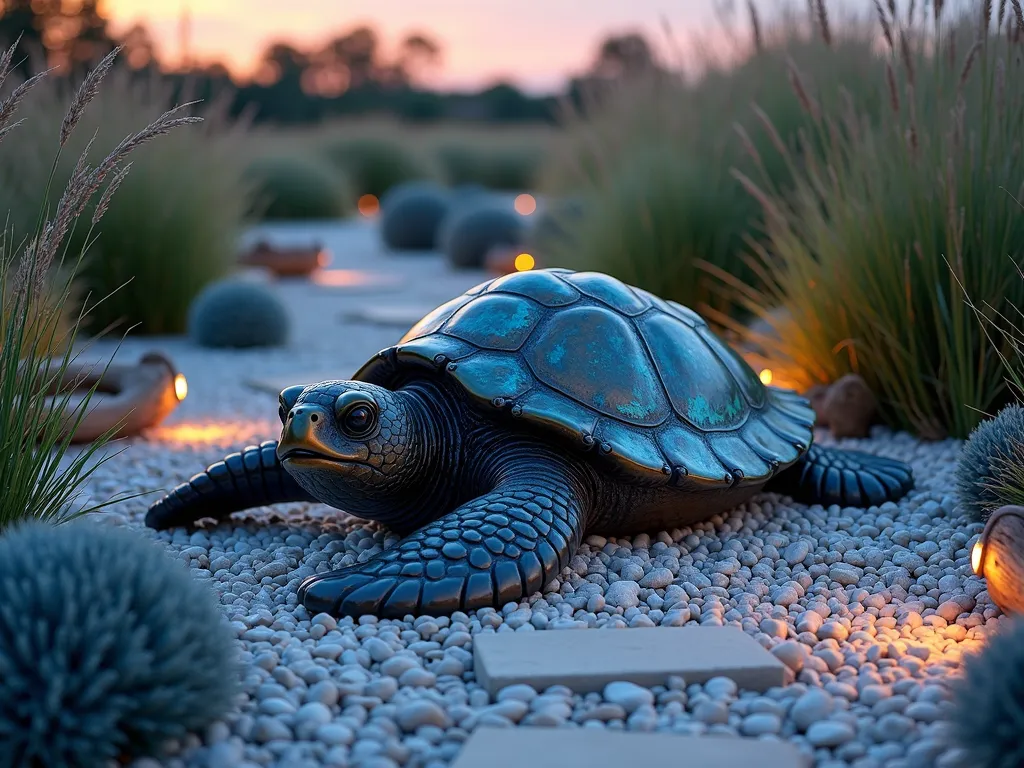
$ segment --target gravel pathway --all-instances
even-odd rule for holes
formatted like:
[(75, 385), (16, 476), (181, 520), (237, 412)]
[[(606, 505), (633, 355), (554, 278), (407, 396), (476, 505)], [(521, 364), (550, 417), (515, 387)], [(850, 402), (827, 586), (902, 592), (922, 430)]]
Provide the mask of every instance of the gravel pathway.
[[(147, 531), (140, 521), (150, 498), (125, 502), (103, 516), (107, 522), (141, 528), (213, 585), (251, 663), (237, 713), (176, 747), (166, 765), (193, 768), (243, 766), (441, 767), (449, 764), (476, 725), (519, 724), (780, 738), (794, 742), (820, 766), (961, 766), (970, 761), (947, 745), (948, 684), (965, 652), (975, 650), (1001, 619), (969, 564), (969, 550), (980, 529), (956, 508), (952, 480), (958, 442), (925, 443), (879, 430), (872, 439), (842, 444), (911, 461), (918, 486), (905, 500), (864, 511), (789, 504), (770, 494), (697, 526), (618, 540), (592, 536), (545, 593), (500, 609), (404, 622), (310, 616), (296, 603), (295, 588), (304, 576), (364, 560), (397, 540), (390, 532), (314, 505), (295, 504), (254, 513), (196, 533)], [(288, 350), (223, 353), (196, 349), (180, 339), (128, 340), (119, 356), (129, 360), (151, 347), (168, 352), (189, 379), (190, 395), (163, 427), (136, 441), (94, 476), (95, 496), (172, 486), (236, 448), (277, 436), (276, 399), (240, 384), (249, 374), (334, 370), (340, 378), (401, 335), (398, 328), (339, 323), (338, 315), (362, 303), (440, 303), (479, 281), (480, 275), (450, 275), (435, 256), (389, 259), (376, 254), (372, 230), (360, 224), (317, 229), (335, 253), (335, 266), (395, 270), (408, 277), (404, 286), (372, 294), (291, 282), (280, 286), (296, 316), (295, 334)], [(795, 683), (760, 694), (745, 692), (723, 677), (699, 686), (678, 678), (651, 689), (614, 682), (602, 694), (574, 695), (569, 689), (511, 686), (492, 700), (472, 677), (472, 641), (476, 633), (684, 625), (739, 625), (795, 670)], [(308, 230), (277, 228), (274, 236), (302, 238)]]

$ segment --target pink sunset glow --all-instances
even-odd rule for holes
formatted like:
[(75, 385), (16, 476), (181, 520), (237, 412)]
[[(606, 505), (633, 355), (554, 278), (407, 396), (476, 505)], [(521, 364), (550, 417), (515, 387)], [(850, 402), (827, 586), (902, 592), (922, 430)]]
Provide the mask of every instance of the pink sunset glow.
[[(609, 33), (638, 30), (667, 54), (671, 46), (666, 23), (678, 48), (687, 48), (697, 32), (706, 42), (724, 34), (716, 26), (713, 0), (646, 0), (641, 3), (626, 3), (621, 0), (465, 0), (375, 0), (371, 3), (348, 0), (306, 0), (283, 4), (278, 0), (106, 0), (103, 7), (117, 33), (140, 21), (148, 28), (163, 59), (173, 65), (179, 63), (185, 38), (194, 62), (224, 61), (234, 73), (243, 77), (252, 73), (262, 49), (270, 42), (280, 39), (306, 46), (326, 40), (330, 35), (365, 23), (377, 30), (384, 45), (395, 45), (407, 33), (422, 31), (436, 40), (442, 48), (442, 60), (429, 85), (441, 88), (473, 88), (504, 79), (534, 92), (560, 88), (567, 77), (588, 67), (599, 41)], [(189, 18), (187, 38), (182, 34), (182, 18)]]

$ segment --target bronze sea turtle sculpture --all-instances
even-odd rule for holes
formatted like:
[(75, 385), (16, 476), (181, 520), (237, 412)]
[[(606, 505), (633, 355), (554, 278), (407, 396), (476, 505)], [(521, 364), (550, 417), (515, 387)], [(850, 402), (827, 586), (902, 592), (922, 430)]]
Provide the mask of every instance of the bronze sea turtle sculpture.
[(539, 590), (568, 564), (586, 532), (617, 535), (685, 526), (737, 505), (764, 489), (808, 503), (867, 506), (901, 498), (913, 485), (911, 468), (893, 459), (813, 445), (814, 413), (805, 399), (794, 392), (763, 385), (752, 369), (712, 332), (697, 313), (602, 274), (550, 269), (512, 274), (483, 283), (425, 316), (394, 346), (379, 352), (350, 379), (290, 387), (280, 394), (281, 439), (231, 454), (153, 504), (145, 522), (160, 529), (273, 503), (310, 499), (389, 526), (404, 538), (397, 545), (351, 567), (309, 577), (300, 584), (299, 598), (310, 612), (395, 617), (420, 613), (436, 615), (512, 602)]

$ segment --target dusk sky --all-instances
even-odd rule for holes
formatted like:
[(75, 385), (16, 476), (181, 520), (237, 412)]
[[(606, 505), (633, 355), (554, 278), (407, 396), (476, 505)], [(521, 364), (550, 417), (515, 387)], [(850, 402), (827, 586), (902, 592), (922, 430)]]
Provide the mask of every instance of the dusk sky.
[(408, 32), (425, 31), (441, 44), (443, 51), (441, 66), (429, 81), (434, 87), (477, 87), (505, 77), (532, 91), (559, 88), (569, 75), (587, 67), (598, 42), (608, 33), (635, 28), (660, 45), (666, 40), (662, 20), (667, 20), (681, 45), (694, 33), (714, 28), (713, 0), (451, 0), (192, 0), (106, 0), (103, 6), (118, 32), (138, 20), (146, 24), (167, 62), (178, 60), (181, 12), (187, 7), (191, 16), (191, 51), (196, 60), (223, 59), (236, 73), (248, 73), (267, 41), (284, 38), (307, 44), (323, 41), (333, 32), (366, 23), (377, 29), (385, 45), (394, 45)]

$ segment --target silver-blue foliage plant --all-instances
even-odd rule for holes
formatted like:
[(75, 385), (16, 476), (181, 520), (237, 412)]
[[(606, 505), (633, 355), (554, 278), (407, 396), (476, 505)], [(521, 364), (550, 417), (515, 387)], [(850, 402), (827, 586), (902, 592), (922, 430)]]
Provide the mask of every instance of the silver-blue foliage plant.
[(34, 522), (8, 531), (0, 542), (0, 765), (16, 768), (89, 768), (110, 765), (109, 761), (157, 754), (166, 740), (177, 739), (227, 714), (239, 689), (241, 673), (237, 643), (209, 587), (191, 576), (188, 570), (140, 534), (83, 519), (60, 527)]

